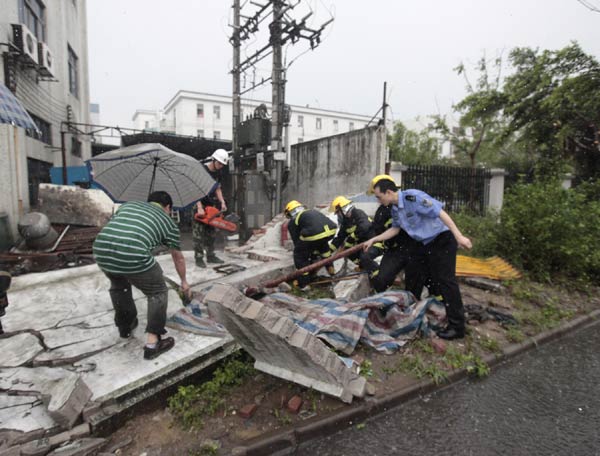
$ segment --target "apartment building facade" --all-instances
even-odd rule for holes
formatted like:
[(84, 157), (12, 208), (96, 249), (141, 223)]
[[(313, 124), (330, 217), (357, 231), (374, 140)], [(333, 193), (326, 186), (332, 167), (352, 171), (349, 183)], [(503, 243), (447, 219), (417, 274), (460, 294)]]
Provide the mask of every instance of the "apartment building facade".
[(52, 166), (62, 166), (62, 145), (64, 144), (66, 166), (82, 165), (90, 156), (90, 141), (85, 135), (66, 133), (61, 142), (61, 124), (65, 122), (90, 123), (89, 101), (86, 0), (3, 0), (0, 12), (0, 57), (2, 61), (0, 72), (0, 81), (12, 91), (37, 124), (41, 134), (8, 125), (0, 125), (0, 192), (6, 196), (0, 199), (0, 212), (8, 215), (9, 223), (14, 232), (19, 218), (37, 203), (37, 185), (42, 182), (49, 182), (49, 171)]
[[(140, 109), (135, 112), (133, 119), (135, 129), (157, 131), (215, 139), (232, 140), (232, 103), (231, 96), (220, 95), (189, 91), (178, 91), (162, 110), (156, 111)], [(287, 129), (289, 145), (364, 128), (371, 119), (371, 116), (297, 105), (290, 105), (290, 121)], [(262, 104), (266, 106), (270, 114), (271, 103), (267, 101), (242, 99), (242, 120), (252, 117), (256, 108)]]

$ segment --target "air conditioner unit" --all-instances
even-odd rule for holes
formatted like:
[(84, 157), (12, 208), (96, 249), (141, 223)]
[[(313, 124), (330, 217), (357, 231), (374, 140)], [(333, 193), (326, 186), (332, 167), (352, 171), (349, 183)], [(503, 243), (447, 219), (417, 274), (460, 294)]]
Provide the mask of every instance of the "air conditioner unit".
[(29, 61), (36, 64), (38, 63), (38, 42), (34, 34), (23, 24), (12, 24), (13, 32), (13, 41), (24, 57)]
[(53, 77), (55, 73), (55, 68), (54, 57), (49, 48), (47, 44), (43, 42), (38, 42), (39, 60), (39, 65), (40, 74), (47, 77)]

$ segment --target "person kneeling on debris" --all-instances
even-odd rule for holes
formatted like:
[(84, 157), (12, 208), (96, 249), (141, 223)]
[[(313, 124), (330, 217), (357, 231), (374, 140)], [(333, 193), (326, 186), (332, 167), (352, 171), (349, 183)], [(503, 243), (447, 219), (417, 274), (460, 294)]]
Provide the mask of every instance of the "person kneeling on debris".
[[(335, 212), (338, 218), (339, 229), (337, 234), (331, 242), (330, 246), (333, 251), (337, 250), (343, 245), (344, 248), (350, 248), (365, 241), (370, 238), (371, 228), (372, 222), (365, 212), (355, 207), (353, 203), (347, 198), (343, 196), (338, 196), (332, 202), (330, 208), (330, 212)], [(349, 259), (360, 266), (360, 269), (368, 273), (370, 278), (378, 274), (378, 264), (373, 260), (382, 254), (383, 248), (383, 243), (376, 243), (366, 252), (361, 250), (348, 256)]]
[[(332, 240), (337, 230), (337, 225), (325, 215), (315, 209), (307, 210), (299, 201), (293, 200), (285, 206), (285, 215), (290, 219), (288, 223), (288, 231), (292, 240), (294, 245), (293, 256), (296, 269), (301, 269), (319, 260), (327, 258), (333, 254), (329, 244)], [(304, 273), (293, 283), (302, 289), (310, 283), (311, 277), (309, 273)], [(327, 267), (329, 274), (333, 275), (335, 271), (332, 264)]]
[[(392, 227), (366, 242), (364, 247), (365, 251), (374, 243), (390, 239), (398, 234), (401, 228), (414, 240), (409, 249), (409, 261), (415, 269), (415, 277), (428, 277), (428, 283), (435, 293), (441, 295), (446, 309), (448, 324), (445, 329), (438, 331), (437, 336), (446, 339), (463, 338), (465, 333), (465, 319), (462, 299), (456, 276), (456, 255), (458, 246), (469, 249), (473, 246), (471, 241), (461, 233), (449, 215), (442, 209), (443, 204), (422, 191), (414, 189), (399, 191), (392, 179), (383, 178), (372, 184), (375, 196), (381, 204), (392, 207)], [(417, 295), (422, 291), (415, 288), (415, 283), (407, 284), (407, 289)]]
[(161, 245), (169, 248), (175, 268), (181, 280), (181, 288), (184, 294), (189, 295), (190, 287), (186, 278), (186, 266), (184, 257), (180, 249), (180, 234), (177, 226), (169, 215), (173, 204), (171, 196), (162, 190), (150, 194), (147, 202), (129, 202), (122, 205), (98, 235), (93, 245), (94, 258), (100, 268), (110, 280), (110, 296), (115, 312), (115, 323), (122, 338), (129, 338), (138, 324), (137, 311), (132, 295), (132, 285), (142, 291), (148, 299), (146, 334), (147, 340), (144, 350), (144, 359), (153, 359), (172, 348), (176, 341), (171, 337), (162, 337), (166, 332), (165, 328), (168, 298), (168, 292), (162, 269), (153, 256), (152, 251)]

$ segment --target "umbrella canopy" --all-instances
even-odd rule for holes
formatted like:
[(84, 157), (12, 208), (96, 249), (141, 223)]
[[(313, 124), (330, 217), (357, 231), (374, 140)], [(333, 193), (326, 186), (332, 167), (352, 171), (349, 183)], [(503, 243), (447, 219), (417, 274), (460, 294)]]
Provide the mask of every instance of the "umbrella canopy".
[(183, 209), (190, 206), (198, 200), (213, 190), (217, 185), (203, 165), (191, 157), (175, 152), (160, 144), (139, 144), (107, 152), (86, 161), (92, 180), (110, 196), (115, 202), (138, 201), (146, 201), (150, 193), (154, 191), (166, 191), (173, 198), (173, 209)]
[(9, 124), (27, 129), (32, 129), (39, 133), (38, 127), (22, 105), (8, 88), (4, 84), (0, 83), (0, 123)]

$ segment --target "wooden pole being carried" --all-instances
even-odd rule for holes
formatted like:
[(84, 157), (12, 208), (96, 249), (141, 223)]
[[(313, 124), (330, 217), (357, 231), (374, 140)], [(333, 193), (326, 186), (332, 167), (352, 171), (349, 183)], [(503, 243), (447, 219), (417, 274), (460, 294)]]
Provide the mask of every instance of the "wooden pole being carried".
[(305, 273), (311, 272), (332, 263), (337, 260), (348, 256), (359, 251), (363, 248), (364, 243), (362, 243), (337, 253), (328, 258), (316, 262), (310, 265), (295, 271), (286, 275), (265, 283), (261, 286), (265, 288), (273, 288), (283, 282), (286, 282), (294, 279)]

